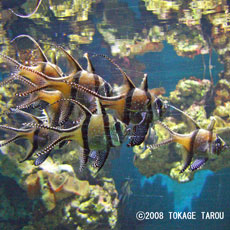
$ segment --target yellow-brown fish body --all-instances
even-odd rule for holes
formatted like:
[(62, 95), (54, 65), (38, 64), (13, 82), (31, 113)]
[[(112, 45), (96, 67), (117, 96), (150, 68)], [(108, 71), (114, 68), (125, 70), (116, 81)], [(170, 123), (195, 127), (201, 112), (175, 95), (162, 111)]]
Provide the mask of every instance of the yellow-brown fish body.
[(104, 164), (108, 156), (111, 147), (120, 146), (122, 142), (125, 135), (126, 130), (126, 126), (120, 121), (111, 115), (106, 113), (102, 106), (100, 113), (100, 108), (97, 109), (98, 114), (92, 114), (85, 106), (78, 102), (72, 99), (67, 99), (70, 101), (80, 106), (80, 107), (85, 113), (85, 118), (77, 125), (67, 129), (58, 128), (45, 126), (40, 124), (31, 124), (31, 127), (36, 127), (42, 129), (50, 130), (51, 132), (54, 131), (55, 135), (58, 136), (56, 140), (45, 148), (39, 153), (37, 153), (38, 157), (35, 161), (35, 165), (41, 164), (48, 156), (50, 152), (56, 145), (60, 144), (64, 141), (75, 141), (83, 148), (83, 152), (80, 169), (82, 170), (85, 166), (88, 160), (89, 155), (90, 151), (98, 151), (96, 166), (100, 169)]
[(190, 167), (190, 170), (195, 170), (201, 167), (209, 158), (213, 158), (215, 155), (219, 155), (221, 151), (222, 151), (227, 147), (225, 143), (217, 134), (213, 132), (213, 128), (215, 123), (215, 119), (212, 119), (208, 129), (204, 129), (198, 128), (190, 133), (182, 135), (175, 132), (170, 129), (163, 123), (159, 122), (163, 127), (169, 131), (171, 137), (167, 140), (161, 142), (161, 143), (150, 146), (150, 148), (154, 148), (174, 142), (181, 144), (186, 150), (186, 153), (183, 158), (184, 163), (182, 168), (181, 173), (185, 171), (191, 163), (194, 156), (198, 157)]

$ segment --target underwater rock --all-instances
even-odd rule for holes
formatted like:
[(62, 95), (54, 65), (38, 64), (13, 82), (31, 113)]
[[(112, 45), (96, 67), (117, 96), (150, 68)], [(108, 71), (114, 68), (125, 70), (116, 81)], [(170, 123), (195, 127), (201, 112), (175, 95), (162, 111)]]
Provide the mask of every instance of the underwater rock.
[(206, 99), (207, 94), (208, 94), (211, 89), (211, 82), (208, 80), (202, 80), (194, 78), (189, 78), (191, 79), (184, 79), (179, 81), (176, 87), (176, 90), (171, 92), (170, 93), (169, 99), (171, 103), (180, 108), (183, 109), (188, 107), (195, 103), (204, 104)]
[(117, 208), (119, 200), (118, 199), (118, 194), (115, 188), (113, 179), (102, 178), (103, 186), (95, 185), (96, 186), (90, 185), (90, 192), (88, 196), (83, 199), (82, 198), (76, 199), (71, 201), (68, 206), (65, 207), (66, 219), (69, 223), (78, 223), (79, 229), (114, 229), (117, 221)]
[(42, 194), (42, 199), (45, 206), (49, 211), (55, 208), (57, 203), (75, 194), (79, 196), (86, 196), (89, 192), (89, 185), (88, 181), (81, 181), (75, 176), (71, 175), (67, 172), (57, 173), (52, 173), (45, 171), (39, 170), (34, 174), (30, 174), (25, 181), (25, 186), (27, 190), (28, 196), (35, 199), (36, 195)]
[(215, 88), (215, 93), (214, 98), (215, 104), (216, 106), (223, 105), (225, 104), (223, 103), (229, 102), (230, 98), (230, 83), (229, 81), (225, 79), (220, 79), (222, 80), (219, 80)]

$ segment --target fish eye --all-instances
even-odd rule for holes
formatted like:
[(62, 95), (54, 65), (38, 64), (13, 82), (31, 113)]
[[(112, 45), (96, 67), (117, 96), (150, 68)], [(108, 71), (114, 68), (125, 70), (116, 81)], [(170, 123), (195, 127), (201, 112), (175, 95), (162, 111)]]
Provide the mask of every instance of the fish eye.
[(213, 145), (214, 149), (214, 152), (218, 155), (219, 155), (222, 149), (222, 143), (221, 139), (217, 136), (215, 142), (214, 143), (214, 147)]
[(117, 130), (121, 129), (121, 125), (120, 122), (116, 121), (115, 126), (116, 130)]

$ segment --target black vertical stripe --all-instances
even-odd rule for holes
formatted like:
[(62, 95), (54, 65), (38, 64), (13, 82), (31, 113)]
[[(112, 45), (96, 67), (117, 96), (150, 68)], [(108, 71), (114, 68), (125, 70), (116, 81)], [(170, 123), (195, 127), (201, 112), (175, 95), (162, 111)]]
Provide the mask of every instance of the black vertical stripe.
[[(70, 102), (69, 102), (67, 107), (67, 111), (65, 116), (63, 120), (63, 123), (65, 123), (68, 119), (72, 113), (74, 108), (74, 103)], [(71, 87), (71, 91), (70, 96), (71, 99), (76, 99), (77, 89), (76, 89), (73, 87)], [(75, 78), (74, 79), (74, 83), (79, 84), (80, 79), (81, 75), (81, 72), (77, 73), (80, 75)]]
[(124, 114), (123, 122), (128, 125), (130, 121), (130, 111), (132, 100), (133, 95), (135, 88), (134, 88), (130, 90), (129, 91), (125, 99), (125, 103)]
[(98, 75), (97, 74), (93, 74), (95, 84), (94, 88), (95, 86), (94, 91), (97, 92), (98, 92), (100, 84), (100, 80)]
[(40, 130), (38, 129), (36, 129), (34, 133), (33, 140), (34, 141), (30, 144), (32, 144), (32, 148), (26, 157), (22, 160), (19, 162), (21, 163), (29, 159), (38, 148), (38, 137)]
[(123, 134), (121, 129), (121, 125), (120, 122), (118, 122), (116, 118), (114, 118), (115, 120), (115, 125), (116, 133), (118, 134), (120, 145), (123, 141), (123, 137), (124, 139)]
[(81, 128), (83, 143), (83, 150), (84, 148), (83, 157), (83, 162), (84, 166), (86, 164), (88, 160), (88, 156), (90, 151), (88, 140), (88, 130), (91, 117), (90, 115), (86, 114), (86, 117), (83, 123)]
[(185, 159), (185, 163), (182, 170), (181, 169), (180, 173), (183, 173), (187, 168), (190, 164), (192, 160), (194, 152), (194, 146), (197, 135), (200, 130), (201, 129), (198, 129), (194, 131), (192, 135), (190, 145), (189, 150), (187, 154), (187, 158)]
[(101, 106), (102, 110), (103, 120), (104, 125), (104, 129), (106, 137), (107, 145), (107, 149), (112, 146), (113, 146), (110, 132), (109, 119), (109, 118), (104, 108), (102, 107)]

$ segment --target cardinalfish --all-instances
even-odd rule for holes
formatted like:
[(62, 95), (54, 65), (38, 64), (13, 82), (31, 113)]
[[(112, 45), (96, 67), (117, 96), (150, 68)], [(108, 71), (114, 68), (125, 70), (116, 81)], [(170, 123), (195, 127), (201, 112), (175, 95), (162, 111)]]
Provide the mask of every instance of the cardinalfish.
[[(153, 111), (162, 117), (164, 109), (164, 105), (162, 101), (152, 93), (152, 95), (148, 89), (147, 75), (145, 75), (142, 82), (140, 88), (136, 87), (128, 75), (115, 63), (111, 59), (104, 55), (98, 55), (106, 58), (107, 59), (118, 68), (122, 75), (124, 80), (124, 84), (116, 90), (117, 92), (117, 96), (108, 97), (100, 95), (94, 92), (88, 92), (98, 98), (103, 106), (110, 109), (114, 110), (119, 119), (127, 125), (131, 123), (134, 124), (128, 146), (132, 146), (141, 144), (144, 140), (150, 126), (153, 121), (154, 116)], [(73, 82), (68, 82), (74, 87), (79, 88), (78, 85)], [(154, 109), (153, 110), (152, 105), (154, 105)]]
[(113, 147), (120, 146), (123, 141), (126, 134), (126, 125), (111, 115), (106, 113), (105, 109), (97, 102), (97, 113), (94, 114), (87, 108), (79, 102), (75, 100), (71, 99), (61, 99), (63, 100), (67, 100), (79, 106), (84, 113), (84, 118), (78, 124), (73, 126), (70, 128), (65, 128), (53, 127), (44, 125), (37, 122), (33, 123), (29, 123), (26, 125), (36, 130), (44, 130), (48, 131), (50, 136), (56, 137), (56, 139), (52, 138), (53, 142), (51, 143), (41, 151), (36, 153), (37, 157), (38, 156), (34, 163), (37, 166), (44, 162), (54, 148), (56, 146), (68, 141), (74, 141), (78, 143), (83, 149), (83, 153), (80, 162), (80, 171), (82, 171), (88, 161), (89, 156), (91, 151), (96, 152), (94, 167), (98, 167), (98, 172), (103, 166), (109, 154), (110, 148)]
[[(212, 159), (216, 156), (218, 156), (221, 152), (227, 148), (229, 148), (223, 140), (213, 131), (215, 123), (215, 119), (213, 117), (207, 129), (201, 129), (197, 123), (195, 123), (196, 129), (190, 133), (182, 135), (177, 133), (173, 131), (166, 125), (159, 121), (157, 122), (168, 131), (171, 137), (168, 139), (156, 144), (149, 146), (150, 149), (154, 149), (167, 144), (174, 142), (181, 144), (185, 148), (186, 152), (183, 157), (183, 165), (182, 170), (179, 172), (182, 173), (190, 166), (189, 170), (193, 171), (201, 167), (206, 163), (208, 159)], [(193, 157), (195, 157), (195, 153), (198, 158), (191, 164)], [(190, 119), (194, 122), (192, 118)]]
[[(23, 109), (23, 106), (28, 106), (36, 101), (40, 100), (44, 100), (48, 103), (53, 104), (54, 100), (58, 97), (60, 97), (60, 93), (57, 93), (57, 90), (61, 92), (64, 98), (79, 98), (79, 94), (77, 93), (76, 89), (72, 87), (66, 83), (73, 81), (77, 84), (83, 85), (88, 89), (109, 97), (112, 93), (112, 89), (109, 83), (108, 83), (102, 78), (98, 75), (94, 73), (94, 68), (87, 54), (85, 54), (88, 64), (87, 71), (83, 69), (79, 63), (69, 54), (61, 47), (59, 47), (65, 54), (70, 64), (74, 66), (74, 71), (68, 76), (64, 76), (61, 74), (58, 75), (54, 73), (50, 74), (50, 70), (58, 70), (59, 67), (49, 62), (44, 53), (38, 44), (36, 43), (39, 49), (40, 53), (44, 60), (44, 62), (39, 63), (38, 66), (33, 67), (29, 67), (22, 65), (15, 60), (9, 57), (1, 55), (11, 63), (15, 65), (18, 70), (14, 75), (2, 83), (1, 85), (8, 83), (15, 79), (20, 80), (24, 82), (32, 88), (28, 91), (17, 95), (22, 96), (30, 95), (33, 93), (38, 92), (38, 94), (33, 97), (22, 106), (18, 107)], [(67, 103), (65, 113), (65, 115), (63, 115), (63, 119), (60, 119), (60, 123), (63, 123), (68, 120), (69, 117), (73, 111), (73, 105), (68, 102), (64, 102)], [(88, 107), (92, 106), (92, 111), (95, 106), (92, 102), (93, 101), (81, 96), (82, 102), (84, 104), (88, 102)], [(53, 89), (53, 94), (43, 90), (47, 88)], [(55, 104), (56, 110), (51, 112), (56, 113), (59, 108), (57, 104)], [(27, 37), (35, 42), (30, 36), (25, 35), (21, 35), (21, 37)], [(61, 75), (64, 77), (59, 77)]]
[[(51, 141), (53, 140), (51, 139), (56, 137), (54, 135), (50, 135), (49, 131), (44, 129), (40, 129), (36, 127), (31, 128), (25, 127), (20, 128), (16, 128), (5, 125), (0, 125), (0, 129), (2, 129), (10, 132), (17, 133), (12, 138), (0, 142), (0, 147), (2, 147), (11, 143), (17, 140), (22, 139), (29, 141), (30, 145), (31, 146), (29, 151), (26, 155), (25, 158), (20, 161), (20, 163), (21, 163), (27, 160), (32, 156), (35, 151), (39, 150), (39, 147), (46, 145), (47, 141)], [(43, 124), (45, 119), (41, 119), (31, 114), (24, 111), (18, 110), (15, 111), (18, 113), (20, 113), (27, 118), (29, 118), (33, 120), (33, 125), (34, 123), (39, 124)]]

